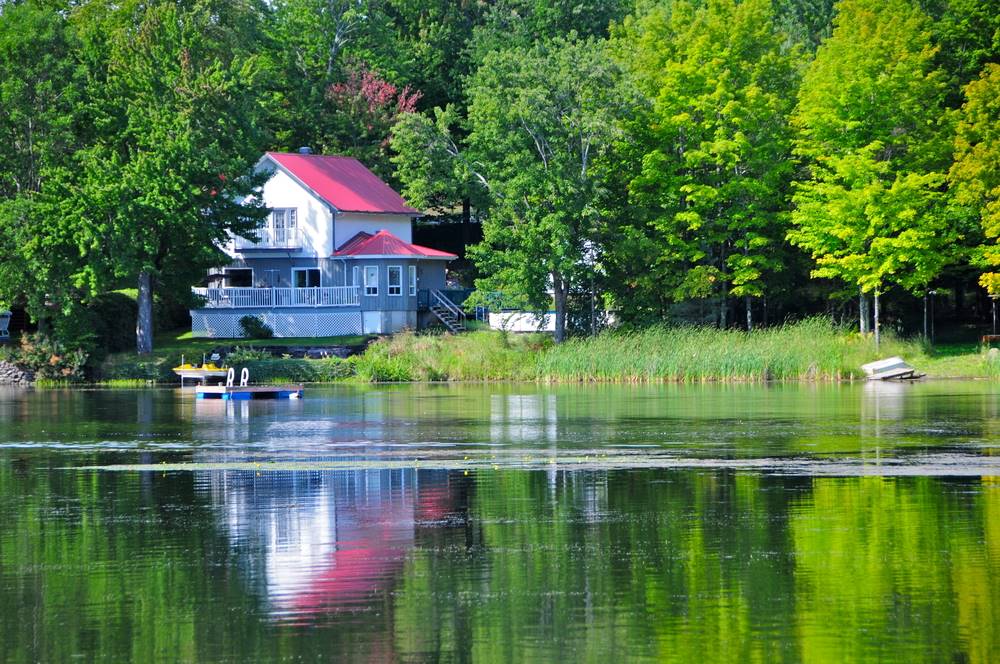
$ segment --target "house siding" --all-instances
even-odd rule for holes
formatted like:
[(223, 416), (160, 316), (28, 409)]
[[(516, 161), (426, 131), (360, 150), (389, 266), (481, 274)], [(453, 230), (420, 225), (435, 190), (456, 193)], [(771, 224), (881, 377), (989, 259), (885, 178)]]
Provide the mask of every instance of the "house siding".
[(263, 199), (269, 208), (295, 208), (297, 212), (297, 222), (302, 245), (301, 250), (295, 253), (302, 256), (329, 256), (334, 252), (332, 227), (333, 223), (333, 213), (329, 207), (283, 171), (275, 170), (273, 176), (263, 185)]
[(408, 215), (402, 215), (367, 213), (337, 212), (334, 223), (334, 245), (339, 248), (360, 232), (374, 234), (381, 230), (386, 230), (407, 243), (412, 243), (412, 218)]

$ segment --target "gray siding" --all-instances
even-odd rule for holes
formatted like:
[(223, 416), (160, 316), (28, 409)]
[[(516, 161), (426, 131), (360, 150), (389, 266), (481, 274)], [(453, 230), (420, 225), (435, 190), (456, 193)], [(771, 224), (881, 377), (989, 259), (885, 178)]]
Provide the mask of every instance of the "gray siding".
[[(367, 311), (416, 311), (418, 297), (409, 295), (408, 267), (414, 264), (417, 268), (417, 290), (440, 289), (445, 286), (446, 261), (410, 259), (405, 260), (385, 259), (349, 259), (347, 263), (348, 277), (347, 283), (352, 285), (353, 267), (358, 265), (359, 281), (358, 286), (362, 286), (360, 298), (362, 308)], [(378, 296), (368, 296), (364, 294), (363, 285), (364, 267), (373, 265), (379, 269), (378, 285)], [(402, 296), (388, 296), (388, 266), (400, 266), (402, 270)]]
[[(236, 262), (226, 267), (242, 267), (254, 269), (254, 287), (293, 287), (292, 272), (294, 268), (319, 268), (321, 272), (321, 286), (345, 286), (343, 267), (343, 263), (340, 259), (299, 257), (291, 257), (285, 256), (252, 257)], [(275, 271), (278, 282), (273, 284), (268, 284), (267, 279), (271, 270)]]

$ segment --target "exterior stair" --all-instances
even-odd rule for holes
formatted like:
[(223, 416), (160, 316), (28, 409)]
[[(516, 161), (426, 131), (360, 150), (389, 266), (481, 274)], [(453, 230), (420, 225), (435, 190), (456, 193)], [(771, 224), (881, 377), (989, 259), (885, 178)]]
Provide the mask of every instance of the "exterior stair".
[(465, 321), (465, 313), (460, 307), (456, 305), (446, 296), (438, 290), (431, 290), (431, 300), (429, 308), (451, 333), (459, 333), (466, 330)]

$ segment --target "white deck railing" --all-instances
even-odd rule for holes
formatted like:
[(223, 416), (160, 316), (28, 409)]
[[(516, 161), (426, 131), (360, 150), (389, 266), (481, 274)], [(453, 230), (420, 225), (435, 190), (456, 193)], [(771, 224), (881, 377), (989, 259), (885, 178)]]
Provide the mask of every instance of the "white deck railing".
[(255, 230), (258, 239), (247, 238), (240, 236), (232, 236), (233, 248), (237, 250), (248, 249), (290, 249), (299, 248), (301, 244), (298, 229), (273, 228), (264, 226)]
[(341, 287), (281, 288), (192, 288), (194, 294), (205, 298), (207, 308), (241, 308), (245, 307), (262, 308), (289, 307), (322, 307), (355, 306), (359, 305), (358, 286)]

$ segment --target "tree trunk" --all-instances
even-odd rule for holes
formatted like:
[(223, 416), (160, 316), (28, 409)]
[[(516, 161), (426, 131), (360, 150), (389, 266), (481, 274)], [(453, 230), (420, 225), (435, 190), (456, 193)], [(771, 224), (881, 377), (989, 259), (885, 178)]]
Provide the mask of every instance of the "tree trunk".
[(462, 198), (462, 221), (461, 221), (463, 249), (463, 257), (465, 254), (465, 249), (471, 242), (471, 203), (469, 197)]
[(859, 291), (859, 310), (860, 332), (863, 336), (869, 332), (868, 325), (869, 316), (868, 307), (868, 301), (863, 291)]
[(749, 295), (745, 296), (746, 312), (746, 316), (747, 332), (752, 331), (753, 327), (752, 318), (752, 310), (751, 299)]
[(880, 318), (879, 295), (878, 289), (874, 293), (874, 335), (876, 352), (878, 352), (880, 343)]
[(929, 331), (928, 308), (928, 296), (926, 292), (923, 298), (923, 336), (926, 343), (929, 339)]
[(563, 280), (557, 273), (552, 273), (553, 283), (555, 307), (556, 311), (555, 315), (554, 338), (556, 343), (560, 343), (565, 340), (566, 317), (566, 287)]
[(146, 270), (139, 274), (138, 293), (138, 311), (136, 327), (136, 334), (137, 352), (141, 355), (151, 354), (153, 347), (153, 295), (152, 274)]

